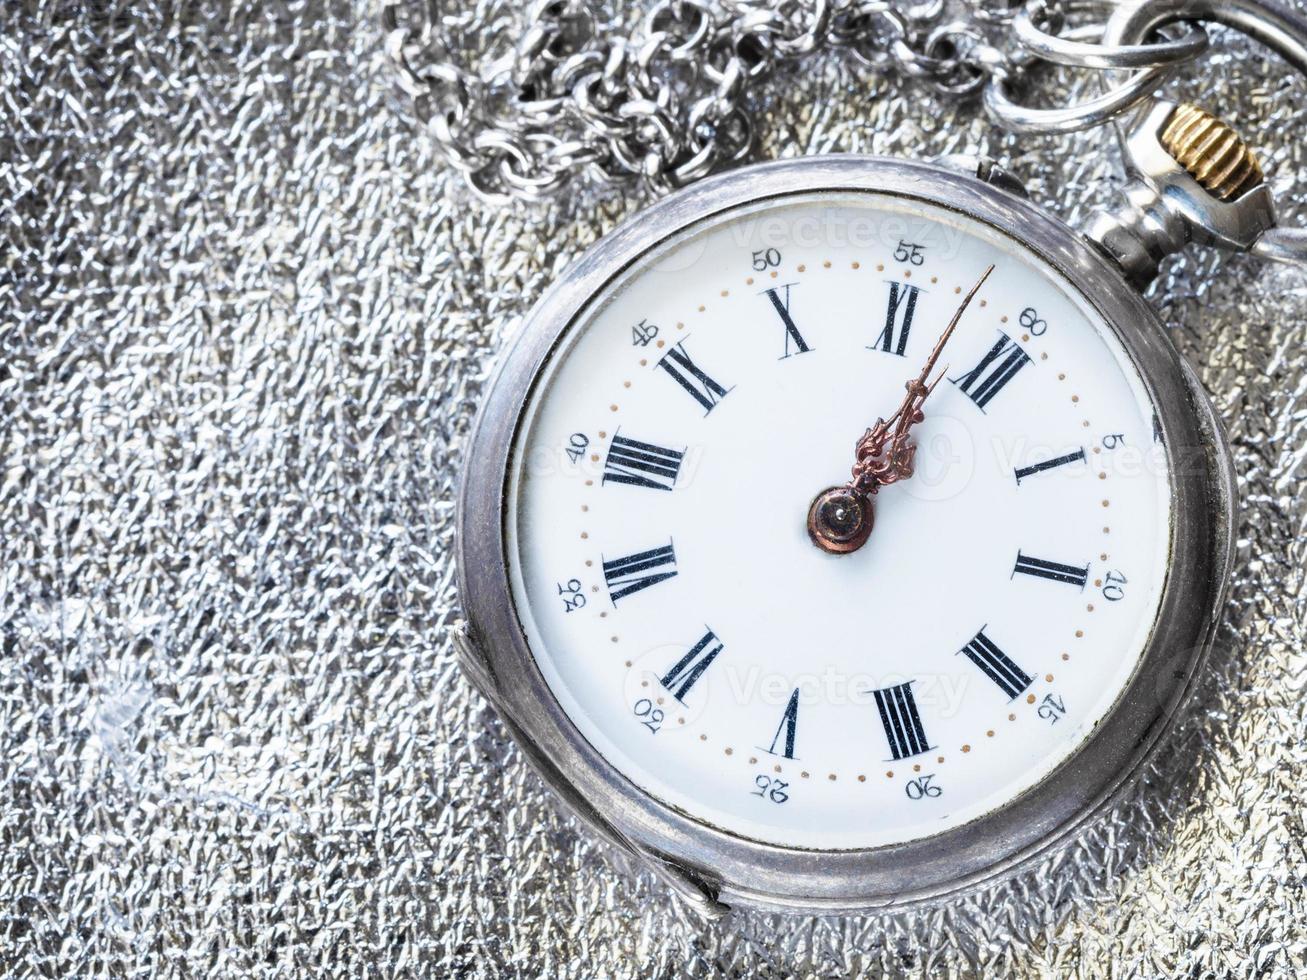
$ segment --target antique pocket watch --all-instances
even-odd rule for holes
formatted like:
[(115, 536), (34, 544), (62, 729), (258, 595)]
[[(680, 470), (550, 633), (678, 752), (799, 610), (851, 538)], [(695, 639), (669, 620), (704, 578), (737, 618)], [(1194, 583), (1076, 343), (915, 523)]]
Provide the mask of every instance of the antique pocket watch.
[[(1235, 492), (1226, 443), (1206, 395), (1138, 291), (1163, 255), (1195, 239), (1287, 257), (1297, 240), (1275, 228), (1269, 196), (1253, 157), (1228, 128), (1198, 109), (1148, 100), (1126, 122), (1125, 144), (1135, 177), (1126, 207), (1081, 234), (1025, 199), (1014, 179), (988, 161), (930, 163), (837, 154), (748, 167), (695, 183), (631, 218), (565, 271), (524, 322), (492, 382), (468, 448), (459, 505), (457, 556), (466, 627), (454, 637), (463, 667), (554, 790), (594, 831), (637, 856), (700, 910), (715, 914), (736, 903), (793, 911), (868, 909), (946, 894), (1007, 872), (1054, 846), (1115, 795), (1157, 745), (1202, 661), (1220, 612), (1231, 559)], [(1138, 61), (1138, 42), (1172, 12), (1157, 4), (1109, 28), (1105, 40)]]

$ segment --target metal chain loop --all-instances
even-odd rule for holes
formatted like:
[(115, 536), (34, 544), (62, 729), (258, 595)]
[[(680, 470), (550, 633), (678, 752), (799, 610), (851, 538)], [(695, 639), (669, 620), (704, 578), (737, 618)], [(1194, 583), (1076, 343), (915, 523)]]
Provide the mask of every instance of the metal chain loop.
[[(1152, 33), (1146, 43), (1114, 44), (1106, 34), (1111, 17), (1125, 6), (1145, 10), (1166, 0), (1133, 0), (1124, 6), (1112, 0), (1031, 0), (1011, 18), (1012, 35), (1022, 46), (1027, 59), (1100, 71), (1107, 86), (1103, 94), (1074, 105), (1052, 108), (1034, 108), (1022, 104), (1013, 96), (1011, 79), (994, 72), (984, 90), (984, 103), (989, 114), (1006, 128), (1020, 132), (1067, 133), (1102, 125), (1124, 115), (1146, 100), (1181, 67), (1206, 51), (1210, 40), (1201, 22), (1183, 22), (1178, 37)], [(1068, 15), (1091, 14), (1092, 21), (1067, 28)], [(1132, 72), (1121, 81), (1113, 75), (1119, 70)]]
[[(1015, 13), (1010, 4), (967, 0), (974, 15), (963, 21), (946, 20), (947, 0), (658, 0), (633, 34), (626, 34), (599, 10), (598, 0), (535, 0), (519, 24), (510, 4), (481, 0), (471, 12), (450, 11), (441, 0), (380, 0), (385, 42), (399, 79), (443, 154), (481, 196), (497, 201), (555, 195), (584, 172), (608, 183), (643, 182), (659, 190), (680, 186), (747, 156), (753, 140), (748, 102), (775, 67), (825, 50), (842, 49), (866, 66), (923, 80), (943, 94), (961, 98), (976, 93), (993, 74), (1009, 75), (1006, 59), (989, 34)], [(458, 63), (455, 52), (482, 64)], [(505, 50), (484, 50), (498, 40)]]
[[(1197, 24), (1182, 35), (1137, 45), (1102, 45), (1102, 22), (1065, 30), (1068, 14), (1111, 12), (1102, 0), (656, 0), (634, 31), (620, 23), (623, 14), (601, 9), (601, 0), (535, 0), (523, 16), (506, 0), (478, 0), (470, 11), (446, 10), (444, 0), (380, 0), (385, 43), (400, 80), (438, 148), (477, 193), (493, 201), (556, 195), (583, 174), (611, 184), (640, 182), (659, 190), (681, 186), (746, 157), (753, 143), (750, 101), (777, 66), (825, 51), (842, 51), (867, 68), (921, 80), (945, 97), (967, 98), (983, 91), (988, 111), (1007, 127), (1062, 131), (1102, 122), (1146, 97), (1169, 72), (1206, 50), (1207, 37)], [(1137, 71), (1122, 87), (1085, 105), (1061, 110), (1025, 110), (1011, 93), (1034, 61)]]

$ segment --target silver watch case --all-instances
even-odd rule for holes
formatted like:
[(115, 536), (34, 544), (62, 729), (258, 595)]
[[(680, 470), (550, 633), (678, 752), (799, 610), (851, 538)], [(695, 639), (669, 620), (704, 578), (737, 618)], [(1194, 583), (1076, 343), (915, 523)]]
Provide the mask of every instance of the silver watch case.
[[(581, 256), (537, 304), (502, 360), (484, 402), (467, 451), (456, 523), (459, 590), (467, 625), (454, 637), (465, 672), (498, 713), (526, 756), (570, 809), (603, 838), (640, 857), (666, 883), (705, 914), (719, 914), (735, 903), (790, 912), (863, 911), (933, 898), (1006, 874), (1067, 838), (1090, 814), (1110, 803), (1159, 743), (1205, 656), (1222, 606), (1233, 548), (1235, 487), (1222, 429), (1193, 372), (1171, 345), (1155, 313), (1107, 256), (1058, 219), (1023, 199), (978, 179), (934, 164), (835, 154), (759, 165), (700, 182), (635, 215)], [(637, 789), (587, 742), (560, 708), (531, 655), (512, 598), (505, 547), (506, 496), (512, 448), (533, 385), (554, 347), (590, 302), (616, 276), (651, 249), (710, 218), (757, 202), (822, 191), (872, 194), (919, 200), (964, 213), (1031, 249), (1063, 274), (1101, 314), (1135, 364), (1153, 400), (1174, 489), (1170, 566), (1159, 614), (1140, 665), (1124, 692), (1084, 744), (1049, 776), (1010, 803), (959, 827), (919, 840), (871, 849), (816, 851), (756, 842), (694, 820)]]

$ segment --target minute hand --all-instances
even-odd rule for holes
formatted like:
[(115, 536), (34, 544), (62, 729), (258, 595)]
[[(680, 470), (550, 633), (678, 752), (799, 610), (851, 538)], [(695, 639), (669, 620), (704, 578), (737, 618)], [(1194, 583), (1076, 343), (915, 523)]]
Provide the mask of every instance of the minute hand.
[(851, 481), (846, 485), (849, 489), (864, 496), (875, 493), (879, 488), (909, 477), (914, 473), (915, 444), (909, 441), (910, 428), (924, 419), (922, 406), (946, 373), (947, 367), (928, 384), (927, 379), (974, 296), (995, 268), (991, 264), (966, 294), (926, 361), (919, 375), (905, 383), (907, 394), (896, 412), (887, 419), (879, 418), (857, 442)]

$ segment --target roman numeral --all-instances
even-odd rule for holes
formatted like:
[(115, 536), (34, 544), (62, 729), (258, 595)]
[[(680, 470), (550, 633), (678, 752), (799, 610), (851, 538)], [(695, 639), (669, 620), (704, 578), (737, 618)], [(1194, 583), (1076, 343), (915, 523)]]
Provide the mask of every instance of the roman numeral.
[[(792, 340), (797, 349), (794, 353), (802, 353), (809, 352), (810, 348), (800, 333), (789, 311), (791, 283), (783, 286), (768, 289), (764, 292), (769, 298), (785, 329), (784, 338), (784, 352), (781, 359), (791, 356), (790, 344)], [(779, 291), (784, 289), (783, 299)]]
[(992, 680), (1011, 699), (1015, 698), (1029, 687), (1033, 679), (1016, 664), (991, 640), (986, 636), (983, 627), (959, 652), (964, 654)]
[(877, 349), (900, 356), (904, 355), (912, 324), (918, 295), (920, 291), (918, 287), (891, 280), (889, 284), (889, 293), (885, 324), (875, 343), (867, 349)]
[(925, 752), (930, 748), (922, 725), (910, 682), (888, 688), (875, 690), (874, 695), (893, 759), (898, 760)]
[(679, 701), (683, 702), (686, 695), (708, 667), (722, 651), (725, 646), (710, 629), (705, 634), (661, 679), (661, 684)]
[(1020, 484), (1022, 479), (1045, 471), (1071, 463), (1086, 461), (1084, 449), (1080, 448), (1074, 452), (1042, 462), (1014, 470), (1017, 484)]
[(1020, 346), (1000, 331), (1000, 338), (990, 349), (975, 368), (960, 377), (951, 379), (983, 411), (988, 403), (1031, 359)]
[(686, 352), (682, 341), (669, 349), (667, 354), (657, 364), (705, 409), (705, 414), (711, 411), (721, 399), (727, 395), (730, 389), (724, 388), (696, 365)]
[(1089, 566), (1075, 566), (1024, 555), (1019, 550), (1013, 573), (1020, 573), (1076, 585), (1083, 589), (1087, 579)]
[(667, 491), (672, 490), (677, 479), (684, 452), (626, 438), (615, 434), (606, 457), (602, 485), (611, 482)]
[(604, 577), (610, 593), (611, 600), (615, 604), (621, 599), (673, 577), (677, 574), (673, 546), (669, 541), (668, 545), (610, 561), (603, 561)]
[(768, 752), (773, 755), (777, 754), (777, 747), (784, 735), (783, 750), (780, 754), (786, 759), (794, 759), (795, 738), (796, 734), (799, 703), (799, 691), (797, 687), (793, 692), (779, 724)]

